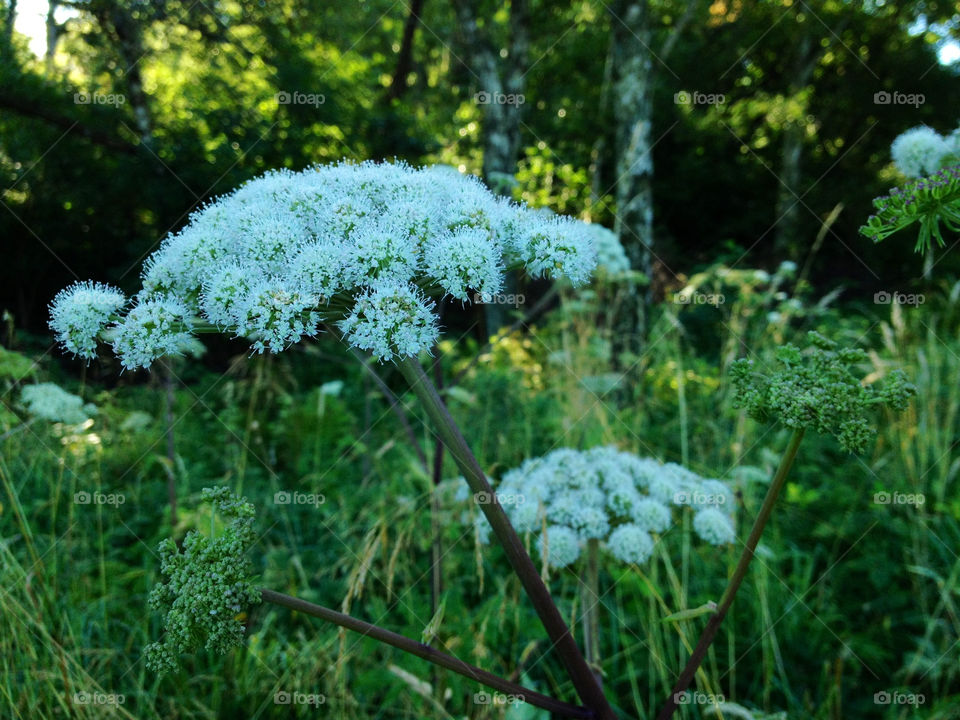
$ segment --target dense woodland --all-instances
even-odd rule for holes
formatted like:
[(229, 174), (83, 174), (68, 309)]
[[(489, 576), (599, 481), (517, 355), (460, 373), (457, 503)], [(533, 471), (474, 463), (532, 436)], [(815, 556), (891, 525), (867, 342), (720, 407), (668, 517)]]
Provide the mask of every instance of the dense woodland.
[[(950, 228), (928, 254), (915, 252), (915, 228), (876, 243), (861, 232), (877, 199), (905, 180), (891, 158), (891, 142), (921, 124), (947, 136), (960, 124), (960, 4), (935, 0), (364, 0), (322, 1), (50, 0), (43, 53), (22, 30), (21, 18), (48, 3), (0, 0), (0, 311), (0, 718), (274, 718), (548, 718), (548, 712), (522, 703), (477, 700), (480, 685), (301, 614), (263, 605), (243, 612), (247, 645), (224, 655), (200, 651), (162, 679), (144, 667), (140, 653), (161, 634), (162, 617), (146, 608), (149, 589), (161, 580), (157, 543), (212, 524), (199, 496), (203, 487), (227, 485), (258, 507), (252, 565), (264, 585), (420, 638), (516, 683), (574, 703), (577, 695), (500, 548), (482, 543), (455, 484), (462, 473), (392, 363), (378, 363), (324, 333), (278, 354), (257, 354), (233, 334), (202, 336), (203, 347), (145, 370), (128, 370), (106, 349), (92, 363), (61, 353), (48, 324), (55, 294), (77, 279), (108, 283), (131, 295), (139, 289), (145, 259), (212, 201), (271, 169), (378, 160), (451, 166), (507, 198), (611, 229), (633, 269), (629, 280), (570, 285), (509, 272), (504, 291), (523, 300), (496, 306), (437, 299), (442, 338), (422, 359), (490, 481), (553, 449), (613, 446), (721, 480), (731, 487), (737, 536), (745, 539), (790, 436), (786, 427), (748, 418), (731, 375), (738, 357), (765, 362), (812, 329), (864, 352), (857, 369), (868, 384), (901, 368), (918, 392), (904, 413), (879, 412), (876, 436), (859, 456), (809, 432), (741, 590), (692, 687), (722, 701), (682, 704), (676, 718), (960, 718), (960, 497), (955, 483), (960, 464), (960, 236)], [(655, 718), (701, 632), (703, 614), (677, 615), (719, 600), (741, 548), (702, 545), (685, 514), (645, 565), (601, 564), (598, 634), (604, 690), (619, 717)], [(79, 422), (32, 413), (27, 387), (53, 381), (83, 400)], [(542, 565), (545, 581), (579, 642), (582, 608), (577, 576)], [(323, 496), (319, 507), (275, 500), (287, 491)], [(124, 496), (122, 504), (84, 504), (77, 492)], [(314, 696), (313, 704), (276, 700), (286, 692)]]

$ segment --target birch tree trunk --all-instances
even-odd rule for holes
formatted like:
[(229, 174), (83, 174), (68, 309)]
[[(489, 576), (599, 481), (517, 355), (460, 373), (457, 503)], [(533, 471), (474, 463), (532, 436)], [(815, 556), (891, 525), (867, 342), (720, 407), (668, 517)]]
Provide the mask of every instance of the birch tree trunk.
[[(467, 65), (477, 82), (476, 102), (482, 106), (483, 114), (481, 129), (483, 155), (482, 176), (487, 185), (496, 193), (509, 196), (515, 184), (515, 176), (521, 140), (521, 126), (527, 70), (529, 62), (529, 0), (513, 0), (510, 4), (509, 35), (503, 57), (490, 33), (478, 26), (475, 0), (454, 0), (457, 17), (466, 47)], [(506, 324), (504, 306), (494, 303), (483, 306), (487, 333), (490, 337)], [(516, 294), (517, 279), (514, 273), (506, 273), (504, 294)]]
[[(644, 273), (651, 280), (653, 276), (653, 193), (652, 122), (653, 116), (651, 35), (649, 17), (649, 4), (647, 0), (619, 0), (610, 4), (613, 69), (613, 111), (615, 126), (615, 151), (617, 156), (615, 197), (617, 205), (615, 230), (634, 268)], [(650, 284), (645, 290), (625, 305), (626, 320), (640, 338), (645, 334), (646, 308), (651, 299)]]
[[(788, 112), (784, 125), (779, 178), (780, 183), (776, 207), (776, 226), (774, 238), (775, 249), (779, 257), (791, 256), (801, 242), (802, 220), (806, 211), (800, 199), (803, 194), (800, 185), (802, 177), (803, 144), (805, 128), (805, 107), (799, 112)], [(794, 65), (794, 70), (786, 103), (791, 103), (801, 95), (812, 74), (820, 53), (812, 53), (810, 36), (804, 36), (800, 42)]]

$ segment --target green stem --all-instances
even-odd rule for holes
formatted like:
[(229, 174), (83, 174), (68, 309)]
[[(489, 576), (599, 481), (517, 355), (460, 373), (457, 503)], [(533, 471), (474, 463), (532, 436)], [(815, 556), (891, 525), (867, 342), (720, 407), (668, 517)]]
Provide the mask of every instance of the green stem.
[(679, 696), (686, 691), (704, 658), (722, 623), (747, 572), (760, 538), (795, 458), (804, 435), (804, 428), (794, 430), (790, 441), (767, 493), (734, 572), (729, 581), (715, 614), (711, 616), (695, 648), (665, 704), (657, 716), (657, 720), (668, 720), (674, 713), (679, 703)]
[(260, 591), (262, 600), (324, 620), (396, 648), (468, 678), (493, 689), (522, 699), (522, 701), (547, 710), (561, 717), (590, 719), (595, 716), (586, 708), (575, 706), (526, 688), (469, 664), (453, 656), (444, 653), (430, 646), (340, 612), (285, 594), (261, 587)]
[(602, 687), (602, 679), (599, 634), (599, 607), (600, 603), (599, 584), (599, 539), (590, 539), (587, 543), (586, 565), (584, 570), (582, 600), (582, 611), (583, 641), (587, 663), (592, 669), (598, 684)]
[(424, 407), (438, 434), (458, 466), (503, 548), (512, 568), (519, 578), (564, 665), (572, 683), (583, 703), (593, 711), (597, 720), (614, 720), (616, 716), (535, 567), (497, 498), (483, 471), (435, 388), (416, 358), (406, 357), (398, 363), (400, 370)]

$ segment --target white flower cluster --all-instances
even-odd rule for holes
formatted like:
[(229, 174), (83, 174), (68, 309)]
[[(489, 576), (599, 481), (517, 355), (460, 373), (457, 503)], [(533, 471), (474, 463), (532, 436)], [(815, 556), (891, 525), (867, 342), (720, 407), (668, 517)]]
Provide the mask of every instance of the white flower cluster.
[(92, 404), (84, 404), (82, 398), (68, 392), (54, 383), (47, 382), (29, 385), (25, 386), (21, 392), (20, 400), (29, 414), (40, 419), (74, 425), (83, 423), (97, 413), (97, 408)]
[(898, 170), (908, 177), (919, 178), (935, 173), (946, 165), (960, 161), (960, 128), (947, 137), (942, 136), (934, 130), (926, 126), (919, 126), (901, 133), (891, 144), (891, 156)]
[[(656, 536), (665, 532), (673, 522), (672, 507), (688, 505), (694, 510), (693, 528), (698, 536), (715, 546), (730, 543), (736, 538), (730, 515), (734, 512), (734, 497), (728, 486), (719, 480), (704, 479), (682, 466), (641, 457), (610, 447), (597, 447), (589, 450), (557, 449), (540, 458), (529, 460), (505, 474), (495, 493), (519, 533), (538, 533), (538, 549), (551, 567), (565, 567), (577, 561), (584, 543), (591, 539), (599, 539), (614, 558), (627, 563), (643, 563), (652, 555)], [(489, 529), (484, 518), (480, 517), (481, 538), (485, 538)]]
[(431, 349), (439, 334), (431, 298), (449, 296), (467, 302), (473, 292), (486, 295), (500, 292), (506, 267), (524, 268), (533, 276), (565, 277), (576, 285), (588, 281), (596, 261), (593, 242), (583, 223), (569, 218), (545, 215), (491, 194), (476, 178), (441, 168), (414, 168), (402, 163), (341, 163), (294, 172), (278, 171), (265, 174), (196, 212), (182, 231), (167, 238), (145, 265), (142, 290), (124, 319), (116, 317), (125, 300), (118, 291), (88, 283), (75, 285), (59, 294), (52, 307), (52, 327), (67, 349), (86, 358), (92, 357), (97, 337), (110, 319), (117, 323), (105, 333), (126, 368), (144, 367), (165, 354), (178, 353), (193, 330), (206, 324), (253, 340), (253, 350), (277, 352), (319, 332), (321, 323), (337, 323), (350, 342), (385, 361)]
[(631, 266), (625, 251), (617, 236), (614, 232), (602, 225), (591, 223), (585, 223), (585, 230), (592, 239), (597, 252), (597, 267), (596, 274), (609, 279), (620, 279), (630, 274)]

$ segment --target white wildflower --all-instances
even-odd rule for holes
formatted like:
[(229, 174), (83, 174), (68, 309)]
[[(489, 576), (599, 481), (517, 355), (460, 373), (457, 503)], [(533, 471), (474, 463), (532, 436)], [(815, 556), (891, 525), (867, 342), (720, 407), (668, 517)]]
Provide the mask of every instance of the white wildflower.
[(902, 133), (891, 143), (891, 155), (894, 163), (901, 172), (908, 177), (917, 178), (932, 174), (940, 169), (941, 160), (951, 151), (950, 143), (930, 127), (918, 126)]
[(70, 393), (55, 384), (47, 382), (29, 385), (25, 386), (21, 392), (20, 399), (29, 414), (37, 418), (53, 422), (60, 422), (73, 425), (83, 423), (96, 413), (97, 409), (93, 404), (84, 404), (81, 397)]
[(57, 339), (66, 350), (85, 359), (95, 358), (98, 337), (114, 315), (118, 313), (127, 300), (122, 292), (104, 284), (89, 282), (77, 282), (58, 293), (50, 307), (51, 318), (49, 324)]

